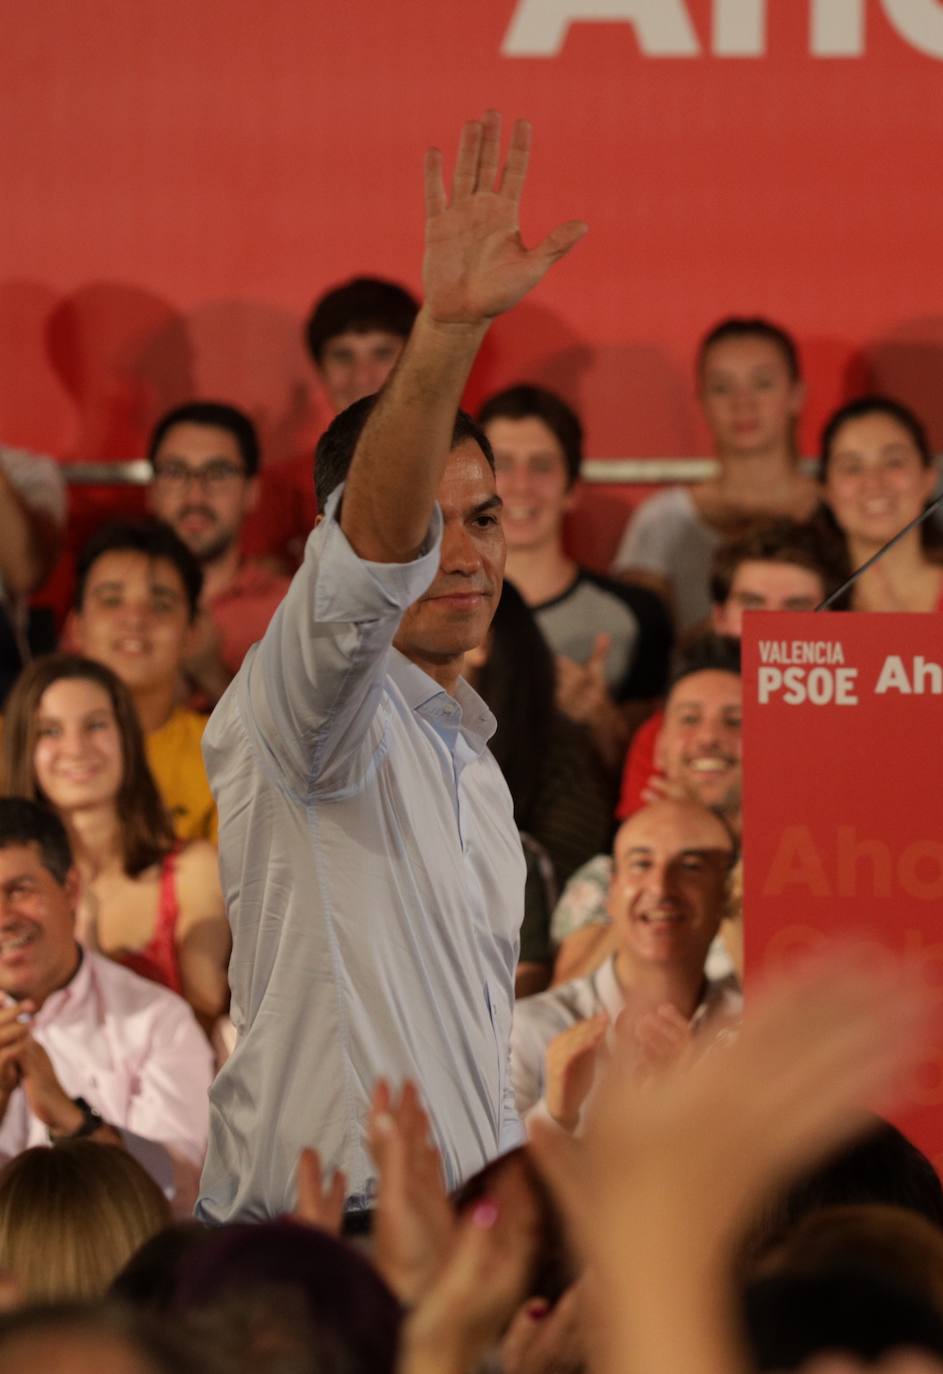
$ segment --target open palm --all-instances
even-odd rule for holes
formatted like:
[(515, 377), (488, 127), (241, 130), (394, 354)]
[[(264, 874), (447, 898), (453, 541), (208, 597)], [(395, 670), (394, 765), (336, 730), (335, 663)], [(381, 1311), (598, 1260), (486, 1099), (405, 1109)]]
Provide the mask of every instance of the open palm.
[(497, 112), (488, 112), (482, 122), (472, 121), (462, 128), (450, 202), (445, 189), (442, 154), (434, 148), (428, 152), (425, 165), (426, 245), (423, 271), (427, 312), (437, 321), (449, 324), (480, 324), (510, 309), (540, 281), (551, 265), (568, 251), (587, 231), (582, 221), (569, 221), (557, 227), (532, 249), (527, 249), (519, 233), (519, 206), (526, 178), (532, 134), (526, 120), (515, 121), (504, 169), (500, 169), (501, 120)]

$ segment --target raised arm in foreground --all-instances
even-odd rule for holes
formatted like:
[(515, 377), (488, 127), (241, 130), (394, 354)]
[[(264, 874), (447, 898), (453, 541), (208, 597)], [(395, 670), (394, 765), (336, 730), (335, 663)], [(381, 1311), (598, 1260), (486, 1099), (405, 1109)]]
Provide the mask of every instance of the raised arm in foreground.
[(439, 485), (448, 458), (454, 421), (468, 375), (491, 319), (513, 307), (584, 234), (587, 226), (576, 220), (560, 225), (532, 250), (524, 247), (519, 228), (519, 208), (527, 171), (531, 134), (526, 121), (515, 122), (504, 170), (499, 174), (501, 123), (498, 113), (488, 112), (483, 121), (467, 123), (462, 132), (450, 199), (446, 198), (441, 152), (431, 148), (425, 163), (426, 236), (423, 272), (425, 299), (403, 354), (360, 438), (346, 486), (340, 526), (360, 558), (376, 562), (408, 562), (417, 556), (427, 533)]

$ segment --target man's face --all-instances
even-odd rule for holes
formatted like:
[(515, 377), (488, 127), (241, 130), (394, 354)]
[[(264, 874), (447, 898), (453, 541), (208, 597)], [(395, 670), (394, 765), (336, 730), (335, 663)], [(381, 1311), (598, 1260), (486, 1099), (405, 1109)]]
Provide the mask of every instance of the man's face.
[(117, 550), (104, 553), (89, 569), (82, 605), (74, 618), (76, 644), (83, 653), (111, 668), (132, 692), (170, 686), (175, 682), (186, 650), (190, 628), (188, 603), (183, 579), (172, 562), (130, 550)]
[(258, 479), (248, 477), (237, 440), (231, 432), (222, 427), (183, 422), (170, 427), (154, 455), (154, 478), (149, 491), (149, 507), (159, 517), (169, 523), (199, 561), (211, 562), (227, 552), (237, 541), (244, 519), (257, 502)]
[(447, 663), (484, 640), (500, 596), (506, 554), (500, 501), (491, 468), (477, 444), (469, 439), (453, 450), (437, 493), (444, 521), (439, 571), (429, 591), (405, 611), (394, 643), (408, 657), (421, 663)]
[(739, 812), (741, 785), (741, 680), (738, 675), (725, 671), (709, 670), (688, 675), (679, 681), (670, 694), (665, 709), (664, 723), (656, 745), (656, 765), (693, 800), (731, 816)]
[(406, 341), (402, 336), (383, 330), (371, 330), (364, 332), (349, 331), (332, 337), (324, 346), (318, 366), (320, 377), (330, 403), (336, 412), (340, 412), (361, 398), (373, 394), (381, 389), (402, 351)]
[(635, 814), (618, 831), (613, 852), (614, 864), (609, 896), (609, 912), (613, 920), (620, 960), (633, 967), (674, 966), (688, 971), (693, 978), (700, 978), (709, 947), (717, 932), (723, 909), (725, 882), (732, 855), (731, 840), (723, 824), (710, 812), (694, 803), (661, 801)]
[(714, 628), (718, 633), (739, 638), (742, 632), (743, 613), (748, 610), (781, 611), (812, 611), (824, 599), (826, 592), (822, 578), (818, 573), (792, 563), (758, 560), (741, 562), (735, 570), (727, 599), (722, 605), (715, 607), (713, 615)]
[(484, 427), (495, 453), (497, 489), (504, 502), (504, 530), (509, 551), (540, 548), (561, 542), (564, 516), (574, 503), (574, 493), (568, 484), (568, 471), (562, 447), (550, 428), (539, 418), (533, 416), (522, 419), (494, 418)]
[(78, 888), (77, 875), (73, 869), (61, 886), (43, 864), (38, 845), (31, 843), (0, 848), (0, 991), (17, 999), (30, 998), (39, 1002), (69, 979), (76, 965), (77, 955), (74, 927)]

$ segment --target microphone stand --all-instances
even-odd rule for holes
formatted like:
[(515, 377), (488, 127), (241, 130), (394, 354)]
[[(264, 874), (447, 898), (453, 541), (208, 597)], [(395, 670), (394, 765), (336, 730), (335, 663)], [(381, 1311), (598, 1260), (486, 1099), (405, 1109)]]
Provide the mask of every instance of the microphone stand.
[(861, 575), (876, 563), (896, 544), (912, 530), (923, 524), (932, 513), (943, 505), (943, 491), (927, 505), (923, 511), (899, 531), (835, 590), (815, 608), (817, 612), (828, 610), (847, 590), (851, 588)]

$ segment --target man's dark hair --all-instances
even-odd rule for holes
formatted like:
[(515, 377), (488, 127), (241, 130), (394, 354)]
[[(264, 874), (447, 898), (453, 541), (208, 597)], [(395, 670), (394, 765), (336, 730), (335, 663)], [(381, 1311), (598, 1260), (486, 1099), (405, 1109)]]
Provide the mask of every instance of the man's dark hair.
[(213, 401), (193, 401), (174, 408), (163, 415), (157, 423), (151, 435), (148, 450), (148, 459), (153, 467), (156, 455), (168, 431), (176, 425), (185, 423), (222, 429), (232, 435), (239, 449), (246, 475), (251, 478), (258, 472), (260, 457), (258, 437), (253, 421), (243, 412), (230, 404)]
[(315, 364), (320, 365), (324, 349), (329, 340), (346, 332), (364, 333), (379, 330), (407, 339), (419, 308), (418, 302), (405, 288), (391, 281), (367, 277), (356, 277), (334, 288), (318, 298), (306, 323), (305, 334), (308, 347)]
[(741, 676), (741, 655), (740, 642), (736, 638), (711, 632), (705, 632), (691, 639), (678, 656), (669, 683), (669, 692), (673, 691), (677, 684), (687, 677), (699, 672), (712, 671), (726, 672)]
[(752, 1358), (750, 1367), (759, 1372), (803, 1369), (815, 1356), (840, 1351), (870, 1364), (902, 1348), (943, 1356), (943, 1319), (928, 1296), (901, 1282), (898, 1276), (882, 1273), (862, 1265), (847, 1263), (817, 1273), (791, 1272), (753, 1280), (743, 1295), (743, 1311)]
[(744, 1250), (748, 1257), (759, 1257), (778, 1245), (802, 1220), (826, 1208), (875, 1204), (904, 1209), (915, 1213), (943, 1232), (943, 1185), (930, 1159), (895, 1126), (876, 1116), (866, 1133), (852, 1143), (843, 1146), (768, 1202), (757, 1218)]
[(703, 374), (707, 354), (714, 345), (731, 339), (736, 340), (753, 337), (762, 339), (774, 345), (781, 353), (786, 363), (791, 379), (798, 382), (801, 378), (801, 370), (798, 349), (794, 339), (784, 328), (763, 317), (743, 317), (731, 316), (723, 319), (710, 329), (700, 343), (697, 356), (697, 369), (699, 375)]
[(573, 409), (556, 393), (534, 384), (518, 384), (494, 395), (485, 401), (479, 412), (478, 421), (483, 427), (493, 420), (501, 418), (513, 420), (536, 418), (543, 422), (555, 437), (563, 452), (567, 470), (568, 486), (572, 486), (579, 477), (583, 454), (583, 429), (579, 418)]
[(74, 862), (67, 833), (61, 820), (55, 813), (40, 803), (23, 797), (0, 797), (0, 850), (33, 844), (38, 845), (42, 864), (59, 885), (63, 885)]
[[(314, 479), (318, 510), (323, 514), (330, 495), (347, 477), (356, 447), (367, 420), (377, 401), (377, 395), (359, 399), (337, 415), (318, 441), (314, 462)], [(456, 415), (451, 442), (452, 449), (469, 440), (478, 445), (492, 470), (495, 466), (492, 448), (484, 432), (475, 420), (464, 411), (459, 410)]]
[(710, 577), (711, 600), (716, 605), (722, 605), (728, 599), (737, 569), (744, 562), (761, 562), (791, 564), (817, 575), (822, 580), (823, 598), (837, 588), (846, 577), (846, 560), (840, 542), (830, 535), (821, 524), (802, 523), (783, 517), (755, 523), (740, 535), (722, 544), (714, 555)]
[(184, 584), (191, 622), (197, 613), (203, 580), (202, 570), (194, 555), (169, 524), (155, 517), (141, 517), (134, 519), (113, 521), (103, 526), (90, 538), (81, 551), (76, 562), (75, 608), (80, 611), (83, 605), (88, 576), (98, 559), (110, 552), (132, 552), (142, 554), (151, 560), (164, 559), (175, 566)]

